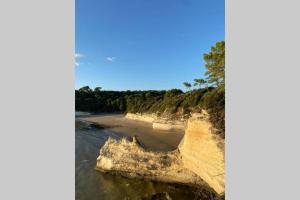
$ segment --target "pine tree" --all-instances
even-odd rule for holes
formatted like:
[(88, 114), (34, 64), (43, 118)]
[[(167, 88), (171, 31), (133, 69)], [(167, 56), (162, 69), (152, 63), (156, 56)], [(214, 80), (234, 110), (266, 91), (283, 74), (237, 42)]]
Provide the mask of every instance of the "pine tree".
[(225, 42), (223, 41), (219, 41), (221, 42), (217, 42), (215, 46), (211, 47), (211, 51), (203, 56), (206, 63), (205, 66), (207, 70), (205, 74), (207, 79), (208, 83), (218, 86), (226, 84), (225, 83)]

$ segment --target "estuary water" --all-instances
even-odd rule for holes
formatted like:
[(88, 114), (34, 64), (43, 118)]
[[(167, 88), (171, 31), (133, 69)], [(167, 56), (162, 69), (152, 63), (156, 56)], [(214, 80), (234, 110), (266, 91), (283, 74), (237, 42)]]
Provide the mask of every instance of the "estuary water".
[(174, 185), (126, 178), (119, 176), (100, 172), (95, 170), (96, 162), (101, 147), (109, 137), (117, 139), (124, 137), (130, 137), (136, 135), (147, 148), (156, 151), (162, 151), (175, 150), (183, 136), (183, 132), (163, 131), (153, 130), (150, 124), (125, 119), (123, 115), (113, 115), (77, 115), (75, 119), (75, 184), (76, 200), (130, 200), (153, 199), (161, 199), (154, 196), (163, 193), (167, 193), (172, 199), (176, 200), (195, 199), (195, 192), (190, 188), (183, 186)]

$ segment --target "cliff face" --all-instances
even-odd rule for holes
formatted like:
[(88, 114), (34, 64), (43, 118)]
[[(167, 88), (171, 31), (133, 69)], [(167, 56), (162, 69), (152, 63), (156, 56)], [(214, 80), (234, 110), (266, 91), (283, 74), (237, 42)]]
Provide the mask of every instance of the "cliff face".
[(185, 167), (189, 169), (198, 175), (215, 190), (218, 194), (224, 193), (225, 187), (225, 182), (224, 177), (225, 173), (224, 166), (224, 139), (220, 138), (212, 133), (213, 129), (211, 123), (210, 124), (205, 113), (200, 114), (195, 114), (188, 120), (186, 129), (184, 137), (179, 146), (179, 150)]
[(129, 119), (142, 121), (150, 123), (153, 123), (157, 118), (158, 117), (154, 114), (143, 114), (135, 113), (137, 114), (131, 113), (127, 113), (125, 117)]
[(137, 120), (145, 122), (152, 123), (152, 127), (155, 129), (166, 130), (178, 129), (185, 130), (186, 120), (183, 119), (171, 120), (167, 117), (160, 117), (155, 114), (141, 114), (139, 113), (135, 114), (131, 113), (127, 113), (125, 117), (129, 119)]

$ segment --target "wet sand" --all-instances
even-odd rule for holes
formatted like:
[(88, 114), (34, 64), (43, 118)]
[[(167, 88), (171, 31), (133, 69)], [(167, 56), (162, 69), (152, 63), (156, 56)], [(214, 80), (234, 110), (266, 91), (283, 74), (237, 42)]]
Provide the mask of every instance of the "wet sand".
[(180, 142), (184, 135), (184, 130), (173, 130), (169, 131), (153, 129), (151, 123), (133, 120), (125, 118), (123, 114), (102, 114), (104, 115), (92, 116), (86, 116), (78, 118), (83, 121), (90, 122), (98, 124), (108, 130), (112, 132), (121, 137), (131, 137), (135, 136), (145, 145), (146, 149), (157, 151), (164, 151), (175, 150)]

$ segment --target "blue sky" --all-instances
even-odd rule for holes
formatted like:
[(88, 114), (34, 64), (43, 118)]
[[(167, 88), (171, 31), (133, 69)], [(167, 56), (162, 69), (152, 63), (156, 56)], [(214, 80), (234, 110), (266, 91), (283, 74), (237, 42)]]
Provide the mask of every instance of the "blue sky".
[(159, 90), (176, 88), (183, 89), (182, 83), (186, 81), (191, 82), (195, 78), (202, 78), (205, 72), (203, 54), (209, 51), (211, 46), (218, 41), (225, 39), (225, 15), (224, 0), (76, 0), (76, 36), (75, 72), (76, 78), (75, 89), (88, 85), (92, 88), (100, 85), (105, 90), (143, 90), (154, 89)]

